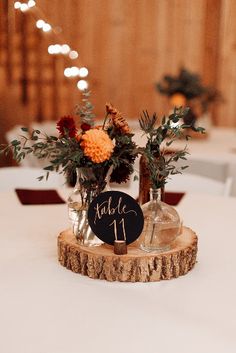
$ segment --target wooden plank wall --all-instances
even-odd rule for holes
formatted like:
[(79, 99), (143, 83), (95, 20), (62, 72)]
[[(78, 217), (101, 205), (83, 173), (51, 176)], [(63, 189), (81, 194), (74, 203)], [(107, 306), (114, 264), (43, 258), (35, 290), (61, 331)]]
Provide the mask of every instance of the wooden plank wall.
[[(160, 114), (169, 111), (166, 99), (155, 90), (155, 85), (165, 73), (176, 73), (179, 67), (183, 65), (192, 70), (202, 75), (205, 83), (219, 88), (225, 98), (224, 104), (218, 105), (213, 109), (215, 125), (236, 126), (236, 6), (236, 0), (49, 0), (37, 0), (37, 3), (46, 15), (49, 22), (62, 28), (63, 35), (58, 36), (58, 40), (65, 41), (80, 53), (77, 65), (88, 67), (90, 73), (89, 80), (97, 115), (103, 116), (105, 102), (110, 101), (129, 117), (138, 118), (142, 110), (156, 111)], [(41, 82), (39, 86), (32, 85), (30, 90), (31, 108), (32, 114), (38, 119), (55, 119), (60, 115), (70, 112), (81, 96), (76, 86), (76, 81), (63, 78), (63, 68), (69, 64), (62, 60), (55, 60), (47, 54), (47, 46), (57, 40), (48, 34), (43, 34), (37, 38), (37, 57), (39, 61), (32, 70), (32, 76), (36, 72), (41, 73), (49, 83), (45, 84)], [(32, 27), (30, 31), (34, 42), (37, 29)], [(20, 14), (16, 16), (25, 16), (29, 14)], [(31, 18), (31, 27), (34, 22)]]
[(217, 123), (220, 125), (236, 126), (236, 23), (235, 19), (236, 13), (236, 0), (222, 0), (221, 11), (221, 19), (219, 35), (219, 46), (220, 44), (218, 70), (217, 85), (224, 95), (225, 99), (225, 104), (220, 106), (218, 111), (217, 118)]

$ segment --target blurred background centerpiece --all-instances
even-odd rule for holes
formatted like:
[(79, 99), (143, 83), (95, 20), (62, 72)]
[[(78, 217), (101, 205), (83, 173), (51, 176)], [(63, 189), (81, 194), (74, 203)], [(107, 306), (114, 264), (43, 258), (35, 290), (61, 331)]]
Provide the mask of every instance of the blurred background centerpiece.
[[(191, 72), (184, 68), (181, 68), (177, 76), (168, 75), (164, 75), (162, 82), (157, 84), (157, 88), (160, 93), (167, 96), (169, 100), (170, 109), (174, 109), (176, 107), (188, 107), (190, 108), (188, 112), (184, 117), (184, 123), (193, 126), (200, 125), (209, 131), (212, 124), (212, 120), (210, 108), (213, 103), (219, 101), (221, 97), (220, 93), (213, 87), (204, 86), (199, 75)], [(194, 134), (199, 138), (206, 137), (207, 134), (202, 135)]]

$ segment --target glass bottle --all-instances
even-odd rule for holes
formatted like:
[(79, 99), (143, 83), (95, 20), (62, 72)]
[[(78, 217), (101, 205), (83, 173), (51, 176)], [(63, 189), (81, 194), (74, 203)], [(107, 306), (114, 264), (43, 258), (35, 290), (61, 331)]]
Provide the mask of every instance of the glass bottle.
[(73, 232), (77, 239), (80, 243), (86, 246), (96, 246), (102, 244), (102, 242), (92, 231), (89, 225), (87, 215), (89, 206), (93, 199), (99, 194), (103, 191), (107, 191), (106, 176), (107, 172), (100, 169), (98, 174), (93, 168), (86, 167), (82, 168), (77, 168), (76, 170), (77, 178), (75, 186), (71, 194), (68, 199), (68, 205), (69, 219), (71, 223)]
[(141, 249), (148, 252), (159, 252), (168, 251), (171, 247), (172, 242), (174, 241), (179, 234), (181, 230), (181, 223), (180, 218), (177, 212), (174, 208), (167, 204), (161, 201), (161, 189), (150, 189), (150, 201), (146, 203), (142, 206), (142, 210), (144, 215), (144, 226), (143, 231), (140, 237), (139, 241)]

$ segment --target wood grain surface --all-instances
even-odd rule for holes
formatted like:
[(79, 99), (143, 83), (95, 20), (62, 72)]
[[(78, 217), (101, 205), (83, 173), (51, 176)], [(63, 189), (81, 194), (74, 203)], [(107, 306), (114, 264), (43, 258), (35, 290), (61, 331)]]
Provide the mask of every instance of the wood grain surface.
[[(61, 34), (43, 33), (35, 27), (35, 18), (29, 12), (23, 13), (14, 9), (10, 1), (4, 0), (0, 5), (0, 11), (3, 15), (0, 19), (0, 45), (1, 49), (0, 62), (0, 71), (3, 73), (0, 88), (6, 107), (2, 106), (4, 131), (8, 129), (16, 123), (17, 114), (8, 113), (7, 103), (16, 110), (26, 110), (23, 119), (27, 123), (34, 119), (41, 120), (57, 119), (62, 115), (73, 112), (74, 107), (81, 97), (76, 85), (78, 79), (66, 79), (63, 74), (65, 67), (76, 65), (80, 67), (85, 66), (90, 70), (89, 82), (93, 95), (93, 101), (98, 119), (104, 116), (105, 102), (110, 101), (130, 118), (137, 119), (143, 109), (162, 114), (168, 112), (167, 99), (156, 92), (155, 85), (165, 73), (176, 74), (181, 64), (203, 76), (204, 83), (215, 86), (222, 92), (225, 102), (216, 106), (212, 112), (215, 125), (236, 126), (235, 112), (236, 108), (236, 23), (234, 19), (236, 15), (236, 0), (88, 0), (84, 1), (66, 0), (38, 0), (37, 4), (48, 22), (63, 29)], [(79, 60), (71, 61), (62, 56), (53, 57), (48, 54), (48, 44), (67, 43), (74, 49), (79, 51)], [(6, 85), (8, 100), (4, 98)], [(35, 12), (36, 18), (40, 14)]]
[(189, 228), (183, 227), (182, 232), (173, 244), (169, 251), (162, 253), (150, 253), (142, 251), (136, 244), (128, 246), (128, 253), (125, 255), (115, 255), (113, 251), (113, 247), (105, 244), (95, 247), (86, 247), (79, 244), (70, 230), (63, 231), (58, 238), (58, 258), (61, 265), (72, 271), (89, 277), (95, 279), (101, 279), (109, 281), (134, 282), (150, 282), (163, 280), (167, 280), (184, 275), (192, 269), (196, 262), (197, 250), (197, 235)]

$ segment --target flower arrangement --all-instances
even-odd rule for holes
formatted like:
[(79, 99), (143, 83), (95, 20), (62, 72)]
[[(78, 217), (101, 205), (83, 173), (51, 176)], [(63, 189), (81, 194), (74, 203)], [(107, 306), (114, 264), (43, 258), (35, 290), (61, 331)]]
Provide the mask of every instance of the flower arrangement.
[(183, 166), (179, 167), (176, 163), (180, 160), (186, 160), (186, 156), (188, 153), (186, 146), (181, 150), (170, 150), (170, 147), (174, 141), (184, 136), (188, 140), (190, 136), (184, 134), (184, 130), (190, 128), (197, 133), (204, 133), (205, 129), (201, 127), (194, 127), (180, 122), (188, 112), (188, 108), (175, 108), (172, 114), (163, 117), (160, 125), (157, 125), (158, 118), (155, 112), (151, 117), (145, 110), (139, 121), (141, 129), (147, 136), (147, 142), (145, 147), (141, 149), (141, 153), (146, 159), (147, 166), (150, 176), (151, 188), (156, 189), (163, 188), (167, 182), (168, 178), (172, 175), (180, 173), (189, 166)]
[(205, 86), (202, 82), (201, 77), (197, 74), (191, 72), (184, 68), (181, 68), (177, 76), (167, 75), (164, 76), (161, 82), (157, 83), (156, 88), (160, 93), (169, 97), (170, 103), (172, 107), (185, 107), (187, 106), (191, 108), (185, 116), (183, 121), (187, 124), (194, 124), (199, 116), (207, 112), (210, 104), (216, 101), (223, 100), (219, 92), (219, 91), (209, 86)]
[(89, 100), (90, 92), (84, 90), (83, 95), (83, 104), (76, 107), (76, 114), (80, 117), (78, 125), (75, 118), (71, 116), (64, 116), (57, 122), (58, 136), (49, 136), (38, 130), (29, 131), (29, 128), (21, 128), (25, 134), (21, 136), (21, 139), (12, 141), (9, 145), (1, 146), (2, 152), (6, 153), (13, 152), (13, 157), (18, 163), (29, 154), (33, 154), (36, 158), (48, 160), (49, 164), (44, 169), (47, 175), (38, 177), (39, 181), (45, 177), (48, 178), (50, 171), (54, 171), (64, 173), (67, 177), (73, 174), (77, 168), (91, 168), (95, 177), (97, 183), (103, 184), (108, 171), (112, 166), (112, 171), (110, 175), (110, 181), (119, 183), (126, 182), (133, 172), (133, 164), (138, 152), (136, 145), (132, 140), (133, 136), (126, 120), (121, 113), (110, 104), (106, 104), (106, 114), (102, 126), (94, 126), (94, 120), (93, 107)]
[(218, 91), (212, 87), (206, 86), (202, 82), (201, 77), (197, 74), (191, 72), (184, 68), (181, 68), (177, 76), (167, 75), (164, 76), (162, 82), (157, 83), (157, 88), (160, 93), (168, 96), (173, 98), (173, 95), (177, 95), (176, 98), (184, 101), (179, 101), (182, 103), (192, 99), (199, 98), (201, 99), (203, 109), (207, 110), (209, 104), (219, 98), (220, 95)]
[[(122, 113), (115, 108), (109, 103), (106, 104), (106, 113), (102, 125), (95, 126), (94, 121), (93, 107), (89, 100), (90, 92), (84, 92), (83, 105), (79, 105), (76, 112), (80, 119), (78, 125), (75, 118), (71, 116), (64, 116), (57, 123), (58, 136), (49, 136), (37, 130), (30, 131), (26, 128), (22, 128), (24, 133), (19, 140), (13, 140), (9, 145), (1, 146), (2, 152), (6, 153), (13, 152), (14, 159), (19, 162), (29, 154), (33, 154), (36, 158), (48, 160), (49, 164), (44, 169), (47, 175), (38, 177), (39, 180), (49, 176), (50, 171), (64, 173), (67, 177), (77, 172), (77, 182), (73, 191), (68, 199), (68, 211), (74, 235), (78, 241), (87, 246), (99, 245), (99, 241), (89, 225), (87, 215), (90, 203), (97, 195), (105, 189), (107, 181), (119, 183), (127, 182), (134, 170), (133, 165), (138, 153), (145, 157), (150, 176), (152, 190), (162, 189), (170, 176), (180, 172), (188, 166), (177, 167), (176, 162), (180, 159), (186, 160), (187, 148), (167, 154), (166, 151), (172, 143), (183, 135), (183, 131), (191, 126), (180, 122), (189, 110), (185, 108), (175, 108), (173, 113), (167, 117), (163, 117), (160, 125), (157, 124), (158, 120), (155, 112), (151, 117), (145, 110), (139, 121), (141, 129), (147, 137), (147, 142), (144, 148), (139, 147), (132, 141), (133, 136), (127, 122)], [(152, 225), (151, 243), (150, 249), (153, 245), (154, 231), (156, 227)], [(204, 132), (203, 128), (190, 127), (196, 132)], [(111, 174), (107, 174), (111, 168)], [(155, 209), (151, 207), (151, 212)]]
[(22, 131), (27, 134), (22, 135), (20, 140), (14, 140), (8, 145), (1, 145), (1, 152), (6, 154), (12, 151), (14, 159), (19, 162), (29, 154), (33, 154), (36, 158), (50, 161), (44, 169), (46, 173), (37, 179), (48, 178), (50, 171), (64, 173), (67, 177), (72, 175), (78, 168), (93, 169), (93, 180), (88, 181), (90, 187), (92, 182), (101, 186), (100, 191), (104, 188), (106, 183), (105, 179), (110, 168), (112, 169), (109, 179), (110, 182), (120, 183), (127, 182), (134, 170), (133, 166), (136, 157), (140, 154), (145, 156), (150, 174), (151, 183), (153, 188), (162, 188), (167, 181), (169, 175), (179, 173), (187, 167), (177, 168), (176, 163), (179, 159), (186, 159), (187, 150), (185, 149), (166, 154), (166, 151), (173, 142), (183, 136), (188, 140), (189, 136), (184, 134), (184, 130), (190, 128), (194, 131), (204, 133), (205, 129), (180, 122), (188, 113), (189, 108), (175, 108), (172, 114), (167, 117), (163, 116), (161, 124), (157, 125), (158, 118), (155, 112), (151, 117), (145, 110), (139, 121), (141, 129), (147, 137), (147, 143), (145, 148), (139, 148), (132, 139), (133, 137), (128, 124), (122, 113), (115, 108), (109, 103), (106, 104), (106, 114), (102, 125), (96, 126), (94, 122), (93, 105), (89, 102), (90, 92), (83, 91), (83, 104), (77, 106), (76, 113), (79, 117), (79, 125), (73, 116), (64, 116), (57, 122), (58, 136), (49, 136), (37, 130), (30, 131), (23, 126)]

